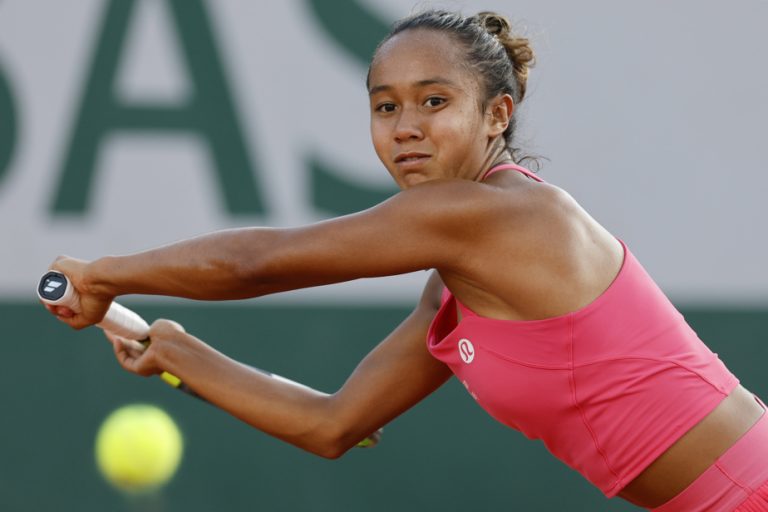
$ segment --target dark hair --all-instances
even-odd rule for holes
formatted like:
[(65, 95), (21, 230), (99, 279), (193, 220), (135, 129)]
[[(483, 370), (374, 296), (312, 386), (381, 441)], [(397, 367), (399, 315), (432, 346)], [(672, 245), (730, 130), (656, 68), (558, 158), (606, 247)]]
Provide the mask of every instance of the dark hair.
[[(517, 36), (511, 33), (510, 24), (506, 17), (492, 12), (481, 12), (473, 16), (464, 16), (459, 13), (440, 10), (427, 10), (402, 19), (395, 23), (390, 32), (379, 44), (376, 51), (393, 36), (410, 29), (424, 29), (445, 32), (455, 38), (466, 49), (465, 64), (481, 78), (482, 98), (483, 109), (489, 100), (500, 94), (509, 94), (517, 106), (525, 98), (529, 68), (533, 66), (535, 57), (527, 38)], [(515, 162), (520, 163), (526, 160), (532, 160), (538, 165), (535, 158), (522, 155), (520, 149), (512, 147), (517, 117), (513, 115), (507, 128), (504, 133), (506, 147)]]

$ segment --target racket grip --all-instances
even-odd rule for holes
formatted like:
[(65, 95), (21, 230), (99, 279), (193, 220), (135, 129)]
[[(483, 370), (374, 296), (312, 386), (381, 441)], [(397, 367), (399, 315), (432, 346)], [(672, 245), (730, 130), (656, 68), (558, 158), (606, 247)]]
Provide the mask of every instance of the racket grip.
[(101, 328), (128, 339), (141, 340), (148, 339), (150, 327), (146, 321), (133, 311), (116, 302), (112, 302), (109, 309), (101, 322), (97, 325)]
[[(96, 325), (104, 330), (129, 339), (139, 341), (144, 348), (148, 347), (150, 343), (149, 334), (150, 326), (139, 314), (113, 301), (101, 322)], [(56, 271), (48, 271), (40, 280), (37, 290), (38, 297), (45, 303), (58, 306), (65, 306), (77, 313), (81, 312), (79, 295), (64, 274)], [(161, 378), (165, 383), (181, 391), (204, 401), (206, 400), (189, 387), (177, 377), (167, 372), (162, 372)], [(379, 429), (356, 445), (363, 448), (376, 446), (381, 438), (382, 429)], [(295, 386), (307, 387), (296, 382), (254, 367), (255, 370), (263, 373), (275, 379)]]
[[(148, 338), (149, 332), (149, 324), (136, 313), (118, 303), (113, 301), (101, 322), (96, 325), (103, 329), (126, 338), (137, 340), (144, 340)], [(48, 304), (67, 307), (77, 313), (81, 312), (80, 299), (78, 292), (71, 284), (64, 274), (54, 271), (49, 271), (41, 279), (37, 290), (39, 298)]]
[(64, 274), (54, 271), (49, 271), (41, 277), (37, 289), (37, 296), (44, 302), (51, 305), (67, 307), (78, 314), (80, 311), (80, 302), (79, 295), (75, 288), (71, 286), (68, 280)]

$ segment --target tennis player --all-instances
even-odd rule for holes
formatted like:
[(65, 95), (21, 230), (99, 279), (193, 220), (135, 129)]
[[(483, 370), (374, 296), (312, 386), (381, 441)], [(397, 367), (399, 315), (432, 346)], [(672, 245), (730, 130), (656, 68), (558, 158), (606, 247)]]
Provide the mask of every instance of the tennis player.
[(75, 329), (99, 322), (114, 297), (125, 294), (157, 294), (208, 300), (238, 299), (357, 279), (434, 269), (417, 306), (409, 317), (365, 357), (341, 389), (330, 396), (278, 382), (235, 362), (169, 321), (156, 321), (151, 330), (152, 345), (144, 352), (113, 336), (116, 355), (123, 368), (144, 376), (170, 371), (212, 403), (263, 431), (324, 457), (337, 458), (359, 441), (427, 396), (454, 374), (493, 417), (532, 438), (540, 439), (555, 456), (577, 471), (609, 497), (618, 496), (644, 508), (662, 511), (768, 511), (768, 424), (764, 406), (697, 337), (624, 244), (593, 220), (568, 194), (521, 167), (521, 155), (513, 146), (516, 106), (524, 99), (528, 74), (534, 55), (526, 39), (512, 35), (506, 18), (489, 12), (467, 17), (451, 12), (427, 11), (399, 21), (377, 49), (368, 73), (372, 138), (377, 154), (402, 192), (377, 206), (359, 213), (293, 229), (246, 228), (218, 232), (133, 255), (85, 261), (60, 256), (52, 267), (68, 275), (82, 297), (82, 312), (49, 308)]

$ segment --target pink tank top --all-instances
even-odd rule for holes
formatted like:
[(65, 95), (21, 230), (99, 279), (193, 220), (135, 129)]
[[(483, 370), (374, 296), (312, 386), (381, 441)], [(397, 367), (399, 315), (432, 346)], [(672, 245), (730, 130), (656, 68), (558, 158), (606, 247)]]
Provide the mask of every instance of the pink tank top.
[[(592, 303), (574, 312), (542, 320), (515, 321), (486, 318), (473, 313), (445, 289), (442, 304), (428, 331), (427, 345), (433, 356), (448, 365), (472, 396), (493, 418), (533, 439), (541, 439), (550, 452), (588, 479), (608, 497), (614, 496), (686, 432), (709, 414), (740, 382), (702, 342), (622, 242), (625, 260), (613, 283)], [(487, 174), (510, 168), (542, 181), (514, 164), (496, 167)], [(461, 322), (457, 321), (457, 307), (461, 312)]]

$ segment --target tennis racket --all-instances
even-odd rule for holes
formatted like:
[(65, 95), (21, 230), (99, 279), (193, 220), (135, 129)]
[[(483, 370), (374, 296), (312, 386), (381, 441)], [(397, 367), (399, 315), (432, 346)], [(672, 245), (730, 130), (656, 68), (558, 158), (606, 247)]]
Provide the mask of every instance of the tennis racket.
[[(113, 301), (104, 318), (97, 326), (104, 330), (128, 339), (138, 340), (145, 348), (150, 344), (149, 333), (150, 328), (148, 323), (135, 312)], [(57, 306), (65, 306), (76, 312), (80, 311), (79, 295), (64, 274), (56, 271), (48, 271), (40, 280), (37, 289), (38, 296), (44, 303)], [(167, 372), (162, 372), (161, 379), (169, 385), (187, 394), (206, 402), (206, 400), (185, 384), (177, 377)], [(356, 447), (374, 447), (380, 439), (382, 430), (380, 429), (358, 443)], [(294, 386), (305, 387), (301, 384), (286, 378), (258, 368), (251, 367), (269, 377)]]

